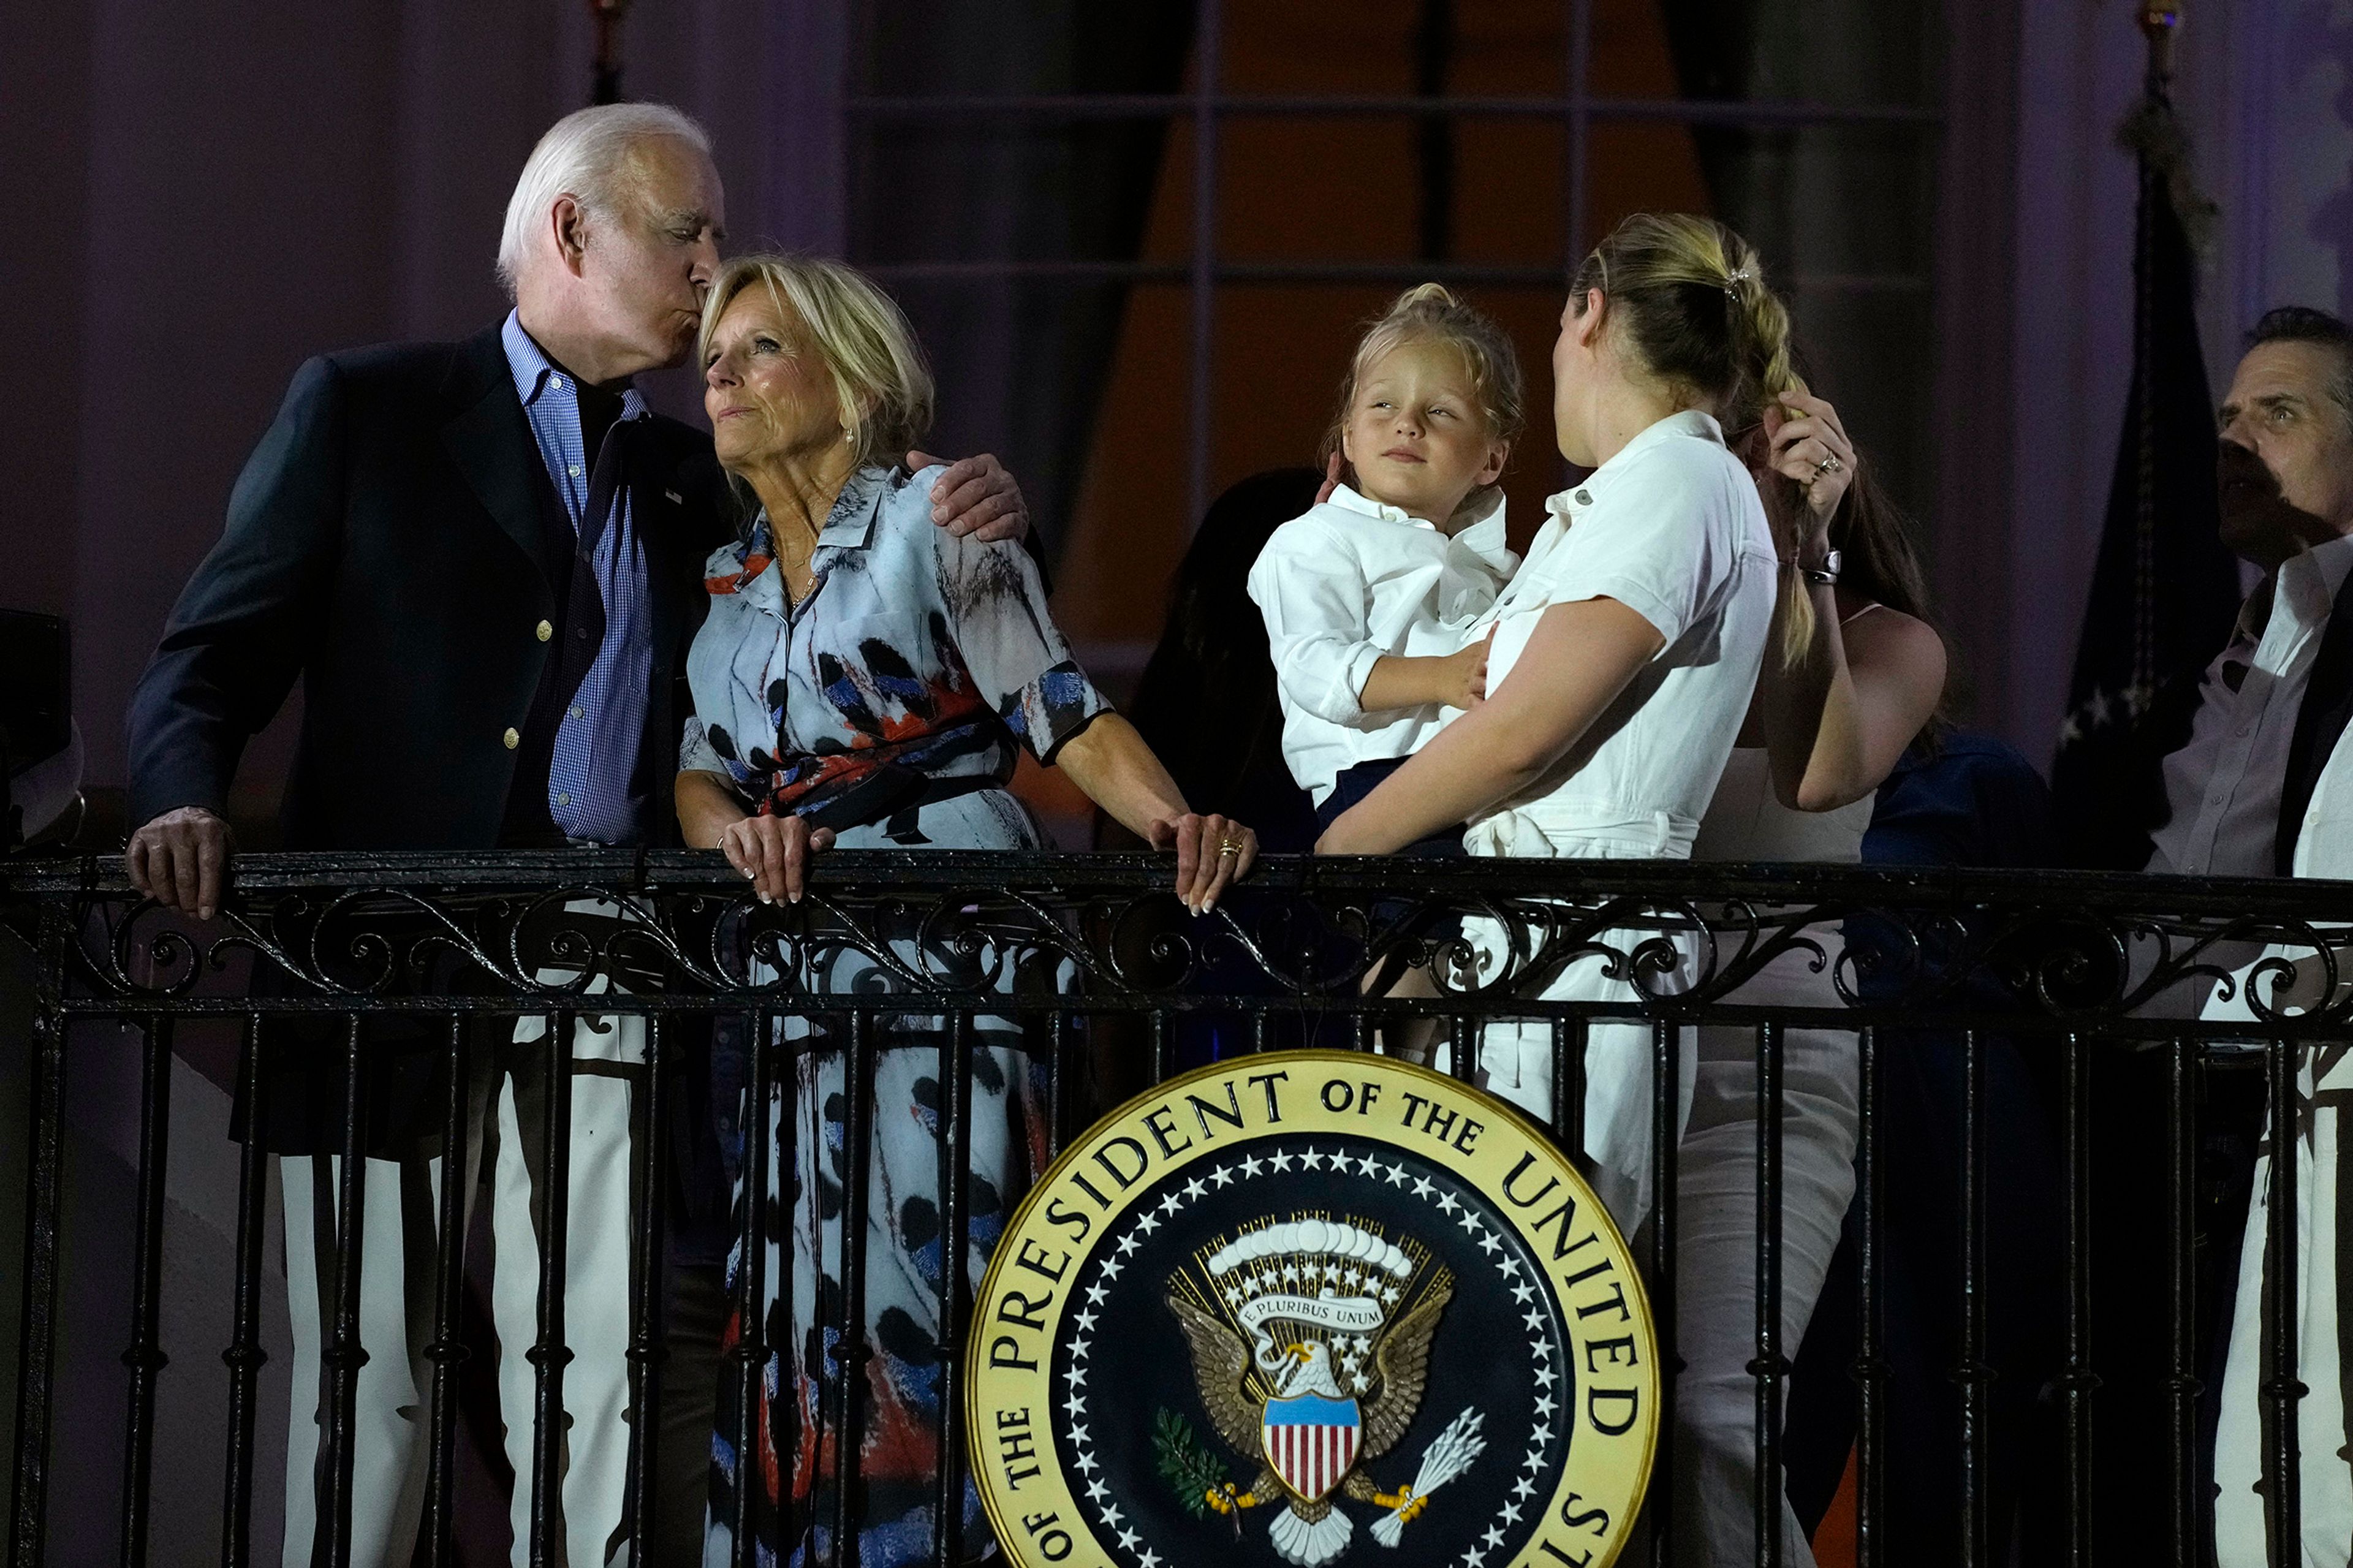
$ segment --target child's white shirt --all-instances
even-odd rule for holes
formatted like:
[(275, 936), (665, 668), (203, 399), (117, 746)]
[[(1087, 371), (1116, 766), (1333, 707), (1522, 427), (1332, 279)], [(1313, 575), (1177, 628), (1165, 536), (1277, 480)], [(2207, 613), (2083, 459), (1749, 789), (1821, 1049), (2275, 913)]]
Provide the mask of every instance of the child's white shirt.
[(1493, 490), (1477, 517), (1451, 538), (1432, 523), (1340, 485), (1330, 499), (1276, 530), (1250, 571), (1247, 589), (1265, 618), (1284, 722), (1282, 752), (1293, 776), (1320, 806), (1341, 772), (1361, 763), (1408, 756), (1455, 710), (1434, 704), (1366, 713), (1359, 699), (1379, 658), (1447, 656), (1461, 649), (1467, 628), (1491, 607), (1519, 563), (1506, 545), (1503, 494)]

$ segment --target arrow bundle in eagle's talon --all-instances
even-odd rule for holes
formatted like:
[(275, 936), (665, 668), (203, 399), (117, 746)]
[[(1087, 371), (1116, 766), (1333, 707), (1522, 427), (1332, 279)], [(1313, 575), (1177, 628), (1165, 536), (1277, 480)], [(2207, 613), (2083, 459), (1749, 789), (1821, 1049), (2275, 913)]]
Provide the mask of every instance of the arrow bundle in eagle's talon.
[(1402, 1495), (1403, 1501), (1372, 1524), (1373, 1537), (1384, 1547), (1395, 1548), (1399, 1544), (1404, 1522), (1420, 1510), (1430, 1494), (1468, 1469), (1486, 1446), (1478, 1432), (1483, 1417), (1475, 1408), (1466, 1408), (1426, 1449), (1414, 1480)]

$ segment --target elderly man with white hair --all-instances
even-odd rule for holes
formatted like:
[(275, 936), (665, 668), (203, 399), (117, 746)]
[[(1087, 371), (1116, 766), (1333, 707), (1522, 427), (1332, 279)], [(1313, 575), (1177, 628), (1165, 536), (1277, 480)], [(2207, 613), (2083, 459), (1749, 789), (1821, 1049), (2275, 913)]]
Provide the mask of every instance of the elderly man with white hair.
[[(706, 606), (700, 564), (730, 532), (709, 435), (650, 412), (630, 378), (684, 358), (719, 258), (723, 197), (705, 132), (675, 109), (636, 103), (581, 110), (552, 127), (525, 164), (510, 205), (497, 262), (515, 309), (471, 339), (330, 353), (305, 363), (230, 497), (225, 533), (189, 581), (129, 708), (132, 879), (161, 904), (212, 919), (231, 873), (225, 802), (242, 749), (302, 679), (305, 719), (282, 813), (285, 843), (307, 849), (448, 849), (674, 844), (673, 767), (685, 707), (682, 658)], [(345, 1145), (343, 1054), (322, 1033), (287, 1025), (263, 1036), (263, 1094), (239, 1110), (239, 1129), (280, 1155), (296, 1356), (284, 1562), (322, 1561), (343, 1509), (333, 1478), (349, 1462), (352, 1563), (406, 1564), (416, 1542), (427, 1486), (434, 1238), (446, 1037), (372, 1019), (365, 1037), (360, 1368), (349, 1456), (333, 1454), (326, 1360), (334, 1356), (338, 1153)], [(564, 1416), (553, 1468), (554, 1561), (626, 1562), (627, 1373), (631, 1212), (628, 1107), (645, 1056), (638, 1021), (588, 1018), (574, 1041)], [(532, 1446), (539, 1122), (550, 1090), (538, 1019), (471, 1037), (469, 1137), (456, 1173), (470, 1194), (481, 1160), (493, 1161), (494, 1304), (508, 1448), (516, 1464), (514, 1561), (525, 1561), (536, 1472)], [(1008, 538), (1027, 528), (1018, 489), (993, 458), (956, 464), (932, 488), (933, 519), (957, 532)]]

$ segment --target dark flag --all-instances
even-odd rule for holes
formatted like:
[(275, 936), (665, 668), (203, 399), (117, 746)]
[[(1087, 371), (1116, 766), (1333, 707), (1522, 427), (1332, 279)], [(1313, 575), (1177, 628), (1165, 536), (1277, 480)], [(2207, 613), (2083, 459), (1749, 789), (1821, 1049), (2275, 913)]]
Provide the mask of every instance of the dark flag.
[[(2125, 145), (2138, 155), (2134, 368), (2120, 449), (2052, 783), (2063, 846), (2078, 866), (2137, 871), (2167, 815), (2161, 761), (2189, 739), (2204, 669), (2230, 637), (2241, 595), (2236, 562), (2218, 538), (2217, 426), (2194, 321), (2195, 262), (2185, 227), (2208, 215), (2188, 186), (2186, 150), (2166, 91), (2174, 9), (2149, 3), (2140, 15), (2151, 47), (2147, 97), (2122, 130)], [(2211, 1561), (2200, 1526), (2211, 1492), (2211, 1436), (2193, 1445), (2192, 1509), (2149, 1506), (2148, 1478), (2169, 1474), (2175, 1398), (2165, 1374), (2174, 1352), (2171, 1313), (2148, 1308), (2153, 1260), (2169, 1257), (2163, 1194), (2171, 1174), (2168, 1054), (2124, 1049), (2094, 1052), (2088, 1067), (2089, 1334), (2101, 1367), (2088, 1527), (2098, 1562)], [(2203, 1344), (2214, 1310), (2204, 1281), (2193, 1281), (2188, 1334)]]
[(2135, 362), (2118, 458), (2052, 781), (2058, 823), (2074, 865), (2138, 871), (2150, 856), (2152, 832), (2167, 818), (2160, 761), (2189, 739), (2202, 672), (2231, 636), (2241, 597), (2236, 563), (2218, 536), (2216, 420), (2195, 321), (2196, 269), (2185, 221), (2201, 221), (2207, 209), (2189, 189), (2184, 140), (2158, 68), (2143, 103), (2122, 129), (2122, 140), (2138, 156)]

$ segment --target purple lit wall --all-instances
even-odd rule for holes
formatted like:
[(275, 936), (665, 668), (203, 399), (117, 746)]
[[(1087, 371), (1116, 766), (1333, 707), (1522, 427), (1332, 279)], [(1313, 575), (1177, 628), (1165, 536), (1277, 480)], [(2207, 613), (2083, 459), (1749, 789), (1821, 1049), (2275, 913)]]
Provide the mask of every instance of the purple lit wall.
[[(324, 348), (470, 332), (504, 310), (491, 267), (505, 199), (524, 155), (550, 121), (586, 101), (592, 48), (587, 7), (572, 0), (422, 0), (359, 8), (265, 0), (227, 7), (91, 0), (0, 10), (0, 168), (8, 171), (8, 238), (0, 254), (14, 405), (0, 441), (0, 604), (69, 615), (75, 624), (77, 708), (96, 785), (121, 782), (122, 705), (180, 584), (217, 533), (228, 487), (301, 359)], [(716, 135), (734, 241), (838, 247), (841, 226), (839, 92), (842, 7), (827, 0), (667, 0), (639, 5), (625, 30), (628, 92), (678, 102)], [(293, 731), (284, 720), (253, 749), (240, 783), (246, 812), (267, 816)], [(693, 399), (691, 384), (672, 375), (655, 396), (674, 408)]]
[[(2048, 758), (2064, 699), (2117, 440), (2129, 369), (2134, 171), (2114, 132), (2140, 89), (2144, 53), (2133, 6), (2119, 0), (2062, 0), (2021, 7), (2015, 306), (2010, 405), (2015, 453), (2005, 487), (1999, 470), (1986, 476), (1987, 508), (2009, 514), (1987, 540), (2001, 560), (1984, 563), (2007, 600), (2000, 666), (1980, 671), (1979, 712), (2040, 762)], [(2221, 209), (2205, 258), (2200, 314), (2210, 379), (2217, 399), (2228, 386), (2245, 331), (2266, 307), (2296, 302), (2353, 314), (2353, 0), (2198, 0), (2188, 6), (2176, 48), (2176, 100), (2192, 140), (2200, 186)]]

